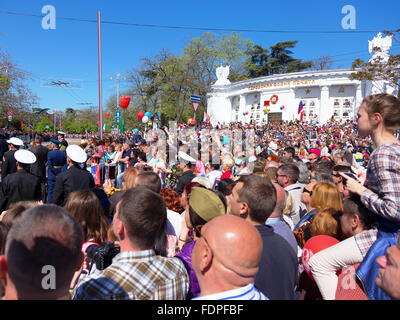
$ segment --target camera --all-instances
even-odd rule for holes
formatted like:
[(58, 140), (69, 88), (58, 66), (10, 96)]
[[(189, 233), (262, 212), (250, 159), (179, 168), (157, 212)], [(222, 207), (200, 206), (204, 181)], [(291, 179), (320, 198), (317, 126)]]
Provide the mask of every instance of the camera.
[(92, 262), (96, 264), (96, 268), (99, 270), (103, 270), (108, 267), (112, 263), (112, 259), (120, 252), (120, 248), (116, 246), (111, 242), (104, 242), (99, 245), (93, 244), (88, 247), (86, 251), (87, 256), (91, 259)]

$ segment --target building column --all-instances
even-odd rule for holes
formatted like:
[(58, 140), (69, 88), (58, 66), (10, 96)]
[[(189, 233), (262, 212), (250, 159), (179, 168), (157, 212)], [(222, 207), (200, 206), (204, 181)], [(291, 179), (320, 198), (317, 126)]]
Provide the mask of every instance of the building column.
[(243, 116), (243, 114), (246, 110), (246, 94), (241, 94), (240, 97), (239, 117), (239, 121), (244, 122), (246, 116)]
[(292, 102), (289, 107), (290, 113), (289, 115), (287, 112), (282, 112), (282, 120), (287, 121), (298, 119), (298, 109), (299, 101), (296, 102), (296, 94), (294, 86), (289, 89), (289, 94), (288, 101), (292, 101)]
[(321, 85), (320, 102), (319, 117), (318, 117), (320, 125), (321, 124), (323, 124), (327, 122), (332, 115), (333, 114), (332, 110), (332, 106), (329, 105), (329, 86), (326, 85), (322, 86)]
[(363, 99), (362, 94), (362, 90), (361, 81), (356, 87), (356, 94), (354, 103), (353, 108), (353, 119), (354, 119), (357, 113), (358, 109), (360, 106)]

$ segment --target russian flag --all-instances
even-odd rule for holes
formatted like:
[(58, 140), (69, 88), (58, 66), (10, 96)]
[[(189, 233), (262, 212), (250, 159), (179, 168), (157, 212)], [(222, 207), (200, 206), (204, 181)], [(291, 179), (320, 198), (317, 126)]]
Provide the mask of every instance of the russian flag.
[(298, 114), (299, 114), (303, 111), (303, 107), (304, 105), (302, 101), (300, 101), (298, 109)]

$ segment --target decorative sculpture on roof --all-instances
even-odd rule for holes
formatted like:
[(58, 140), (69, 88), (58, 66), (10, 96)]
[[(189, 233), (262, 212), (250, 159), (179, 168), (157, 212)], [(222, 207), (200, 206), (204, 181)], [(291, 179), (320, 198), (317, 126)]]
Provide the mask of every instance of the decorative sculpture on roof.
[(229, 65), (228, 65), (224, 67), (222, 65), (216, 69), (216, 72), (217, 80), (215, 83), (215, 85), (223, 85), (230, 84), (230, 82), (228, 79), (230, 69)]
[(389, 57), (389, 52), (392, 45), (392, 36), (390, 36), (382, 37), (382, 33), (378, 33), (378, 35), (377, 36), (372, 39), (374, 40), (369, 41), (369, 53), (370, 53), (372, 57), (369, 61), (375, 63), (380, 62), (385, 63), (388, 61)]

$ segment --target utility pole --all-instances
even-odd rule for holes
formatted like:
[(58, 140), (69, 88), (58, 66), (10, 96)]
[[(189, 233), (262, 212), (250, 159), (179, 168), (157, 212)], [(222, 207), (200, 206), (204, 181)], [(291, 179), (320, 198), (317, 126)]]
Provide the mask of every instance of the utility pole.
[(55, 135), (56, 118), (56, 111), (57, 110), (53, 109), (53, 135)]
[[(116, 100), (117, 98), (116, 110), (119, 111), (120, 109), (120, 93), (119, 95), (120, 87), (120, 80), (121, 74), (119, 73), (117, 73), (116, 76), (113, 76), (113, 75), (109, 78), (112, 80), (116, 78), (117, 82), (117, 93)], [(126, 77), (123, 77), (123, 80), (126, 80)]]

